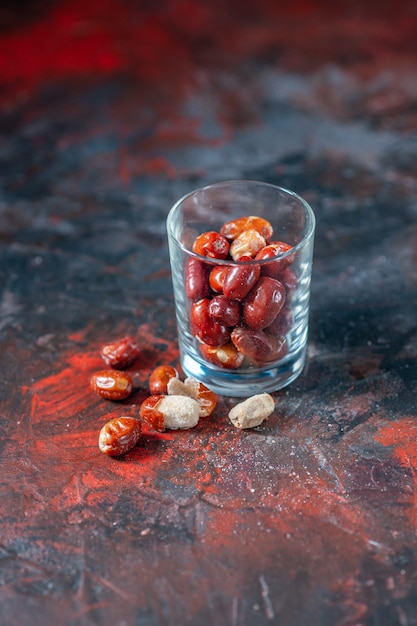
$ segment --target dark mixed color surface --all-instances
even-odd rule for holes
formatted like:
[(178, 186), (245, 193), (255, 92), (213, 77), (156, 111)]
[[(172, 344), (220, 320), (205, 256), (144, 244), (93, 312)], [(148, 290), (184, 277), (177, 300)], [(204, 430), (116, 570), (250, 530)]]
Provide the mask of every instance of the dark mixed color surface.
[[(416, 626), (417, 620), (417, 15), (416, 3), (246, 0), (236, 3), (213, 0), (73, 0), (54, 1), (3, 3), (0, 13), (0, 417), (1, 421), (0, 616), (1, 625), (150, 626)], [(317, 217), (308, 362), (304, 374), (291, 387), (275, 394), (276, 411), (259, 429), (242, 432), (233, 427), (226, 416), (235, 399), (220, 398), (215, 413), (191, 431), (156, 434), (146, 428), (138, 447), (121, 459), (109, 459), (98, 450), (98, 432), (109, 415), (137, 415), (155, 365), (179, 363), (165, 226), (167, 211), (178, 197), (200, 185), (231, 178), (252, 178), (289, 187), (311, 202)], [(89, 388), (89, 375), (101, 368), (100, 345), (128, 334), (138, 337), (144, 352), (132, 369), (137, 392), (121, 405), (99, 399)]]

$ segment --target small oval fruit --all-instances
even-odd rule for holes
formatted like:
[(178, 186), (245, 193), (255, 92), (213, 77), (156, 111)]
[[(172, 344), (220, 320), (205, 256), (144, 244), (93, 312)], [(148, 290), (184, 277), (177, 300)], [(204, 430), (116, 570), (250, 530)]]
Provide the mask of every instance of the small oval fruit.
[(199, 420), (200, 412), (200, 406), (197, 400), (187, 396), (169, 395), (151, 396), (144, 400), (140, 409), (140, 416), (146, 422), (155, 430), (159, 432), (164, 432), (166, 428), (175, 430), (180, 429), (188, 429), (196, 426)]
[(206, 344), (200, 344), (200, 351), (204, 359), (218, 367), (226, 369), (237, 369), (241, 366), (245, 356), (237, 350), (233, 343), (230, 342), (222, 346), (210, 346)]
[(262, 424), (272, 413), (275, 407), (275, 403), (273, 397), (267, 393), (262, 393), (250, 397), (234, 406), (229, 413), (229, 418), (233, 425), (241, 429), (253, 428)]
[(141, 352), (141, 348), (132, 336), (127, 336), (107, 344), (102, 347), (100, 352), (101, 356), (107, 365), (116, 369), (124, 369), (130, 366), (137, 358)]
[(131, 450), (137, 443), (141, 435), (141, 422), (136, 418), (125, 416), (113, 418), (106, 422), (100, 431), (98, 444), (101, 451), (109, 456), (119, 456)]
[(225, 223), (219, 232), (228, 239), (233, 240), (237, 238), (243, 231), (252, 229), (255, 230), (261, 234), (265, 240), (269, 240), (272, 236), (273, 232), (272, 226), (268, 220), (257, 216), (245, 216)]
[(265, 238), (257, 231), (252, 229), (250, 230), (245, 230), (234, 240), (230, 246), (230, 255), (235, 261), (239, 259), (243, 256), (247, 256), (254, 258), (261, 249), (265, 247), (266, 243)]
[(133, 381), (128, 373), (115, 370), (103, 370), (93, 374), (90, 379), (90, 386), (97, 394), (106, 399), (114, 401), (118, 401), (123, 400), (130, 396), (133, 390)]
[(217, 403), (217, 396), (214, 392), (201, 382), (191, 377), (187, 377), (184, 382), (186, 389), (189, 390), (191, 397), (198, 401), (200, 408), (200, 417), (207, 417), (212, 413)]
[(210, 317), (214, 320), (227, 327), (231, 327), (236, 325), (239, 323), (241, 314), (241, 308), (240, 303), (236, 300), (232, 300), (223, 295), (220, 295), (213, 298), (209, 303), (208, 310)]
[(202, 383), (193, 377), (187, 377), (184, 382), (175, 378), (171, 379), (168, 384), (168, 395), (177, 395), (190, 397), (198, 401), (200, 408), (199, 413), (200, 417), (207, 417), (212, 413), (217, 403), (217, 397), (215, 393)]
[(195, 303), (192, 303), (190, 311), (190, 328), (193, 335), (201, 341), (210, 345), (221, 345), (227, 342), (230, 336), (229, 332), (226, 326), (212, 319), (209, 312), (210, 300), (208, 299), (203, 299)]
[(293, 317), (292, 312), (290, 307), (286, 303), (277, 316), (274, 320), (269, 326), (264, 329), (268, 335), (285, 335), (291, 329), (293, 322)]
[(187, 297), (191, 300), (197, 301), (210, 295), (209, 274), (209, 270), (206, 264), (198, 259), (190, 258), (188, 261), (185, 276), (185, 289)]
[(209, 282), (210, 288), (216, 293), (223, 293), (223, 285), (226, 275), (229, 270), (228, 266), (216, 266), (210, 271)]
[(287, 295), (289, 295), (296, 289), (298, 284), (298, 280), (296, 274), (288, 267), (276, 275), (276, 279), (283, 284), (286, 289)]
[(281, 241), (275, 241), (268, 244), (257, 253), (255, 259), (258, 260), (263, 260), (276, 259), (275, 261), (268, 263), (264, 263), (262, 267), (262, 274), (273, 278), (277, 278), (277, 275), (293, 262), (293, 255), (281, 256), (291, 250), (293, 246)]
[(259, 364), (264, 364), (279, 360), (284, 357), (288, 349), (287, 343), (284, 336), (273, 336), (266, 333), (262, 330), (255, 330), (243, 327), (236, 327), (231, 334), (231, 339), (237, 350), (251, 360)]
[(197, 254), (210, 258), (225, 259), (229, 252), (230, 245), (226, 238), (216, 231), (209, 231), (203, 233), (197, 237), (193, 244), (192, 251)]
[(155, 368), (151, 374), (149, 378), (149, 388), (151, 395), (160, 395), (167, 394), (167, 387), (168, 383), (171, 378), (178, 378), (179, 376), (178, 372), (175, 367), (168, 365), (162, 365)]
[(260, 330), (270, 325), (277, 316), (284, 304), (286, 294), (284, 286), (279, 281), (263, 275), (249, 293), (243, 304), (243, 319), (245, 324), (249, 327), (255, 330)]
[[(243, 300), (259, 279), (261, 272), (260, 265), (252, 264), (236, 264), (228, 269), (224, 278), (223, 287), (223, 293), (227, 298), (235, 300)], [(250, 256), (244, 256), (239, 259), (240, 262), (252, 260)]]

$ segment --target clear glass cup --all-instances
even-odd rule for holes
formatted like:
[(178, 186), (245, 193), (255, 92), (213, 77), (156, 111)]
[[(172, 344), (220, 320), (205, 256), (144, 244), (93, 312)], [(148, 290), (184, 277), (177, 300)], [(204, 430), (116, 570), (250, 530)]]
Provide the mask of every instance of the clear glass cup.
[[(309, 303), (315, 221), (314, 213), (307, 202), (291, 191), (264, 182), (238, 180), (215, 183), (188, 193), (173, 205), (166, 220), (182, 369), (187, 376), (193, 376), (215, 392), (225, 396), (246, 397), (259, 393), (276, 391), (288, 385), (300, 375), (305, 364), (308, 329)], [(253, 232), (234, 241), (228, 238), (235, 235), (231, 228), (224, 230), (223, 225), (238, 220), (237, 225), (249, 228), (253, 222), (239, 219), (254, 215), (268, 221), (273, 229), (272, 235), (263, 231), (264, 242)], [(210, 242), (197, 253), (192, 251), (195, 240), (202, 234), (222, 231), (227, 237), (230, 248), (225, 259), (206, 256), (207, 252), (224, 255), (224, 247), (215, 248)], [(272, 257), (266, 256), (266, 251), (254, 253), (257, 248), (263, 249), (270, 242), (285, 243), (272, 249)], [(252, 255), (248, 260), (247, 249)]]

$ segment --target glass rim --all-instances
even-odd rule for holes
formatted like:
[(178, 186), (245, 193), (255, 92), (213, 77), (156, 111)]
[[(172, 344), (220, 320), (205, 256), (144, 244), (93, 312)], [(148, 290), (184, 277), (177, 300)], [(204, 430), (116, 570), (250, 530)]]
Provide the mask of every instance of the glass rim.
[[(184, 252), (192, 258), (193, 258), (217, 265), (227, 265), (239, 263), (241, 265), (267, 264), (276, 262), (279, 259), (284, 259), (289, 257), (295, 253), (301, 248), (307, 244), (314, 234), (316, 222), (316, 218), (313, 210), (308, 202), (302, 197), (295, 192), (287, 188), (270, 183), (249, 179), (233, 179), (210, 183), (186, 193), (175, 202), (170, 209), (166, 219), (167, 229), (169, 238)], [(242, 261), (237, 261), (230, 259), (223, 259), (213, 258), (197, 254), (188, 248), (174, 235), (172, 225), (174, 214), (182, 203), (193, 196), (212, 188), (229, 186), (231, 185), (247, 185), (270, 188), (294, 199), (303, 207), (308, 218), (308, 228), (302, 239), (289, 250), (279, 255), (265, 259), (254, 259)]]

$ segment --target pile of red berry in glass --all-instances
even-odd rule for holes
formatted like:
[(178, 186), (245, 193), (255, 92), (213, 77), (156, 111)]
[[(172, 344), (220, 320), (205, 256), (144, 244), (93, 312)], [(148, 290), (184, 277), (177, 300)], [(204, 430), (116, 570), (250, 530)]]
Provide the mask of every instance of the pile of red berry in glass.
[[(288, 350), (286, 335), (292, 326), (291, 296), (297, 284), (297, 278), (291, 267), (294, 260), (291, 246), (285, 242), (272, 240), (273, 228), (268, 220), (256, 216), (246, 216), (224, 223), (219, 232), (209, 230), (197, 236), (191, 249), (194, 253), (207, 258), (208, 262), (192, 256), (188, 260), (185, 273), (185, 291), (190, 303), (189, 318), (190, 332), (197, 340), (198, 349), (205, 360), (218, 367), (234, 369), (266, 366), (283, 358)], [(216, 265), (215, 259), (229, 262)]]

